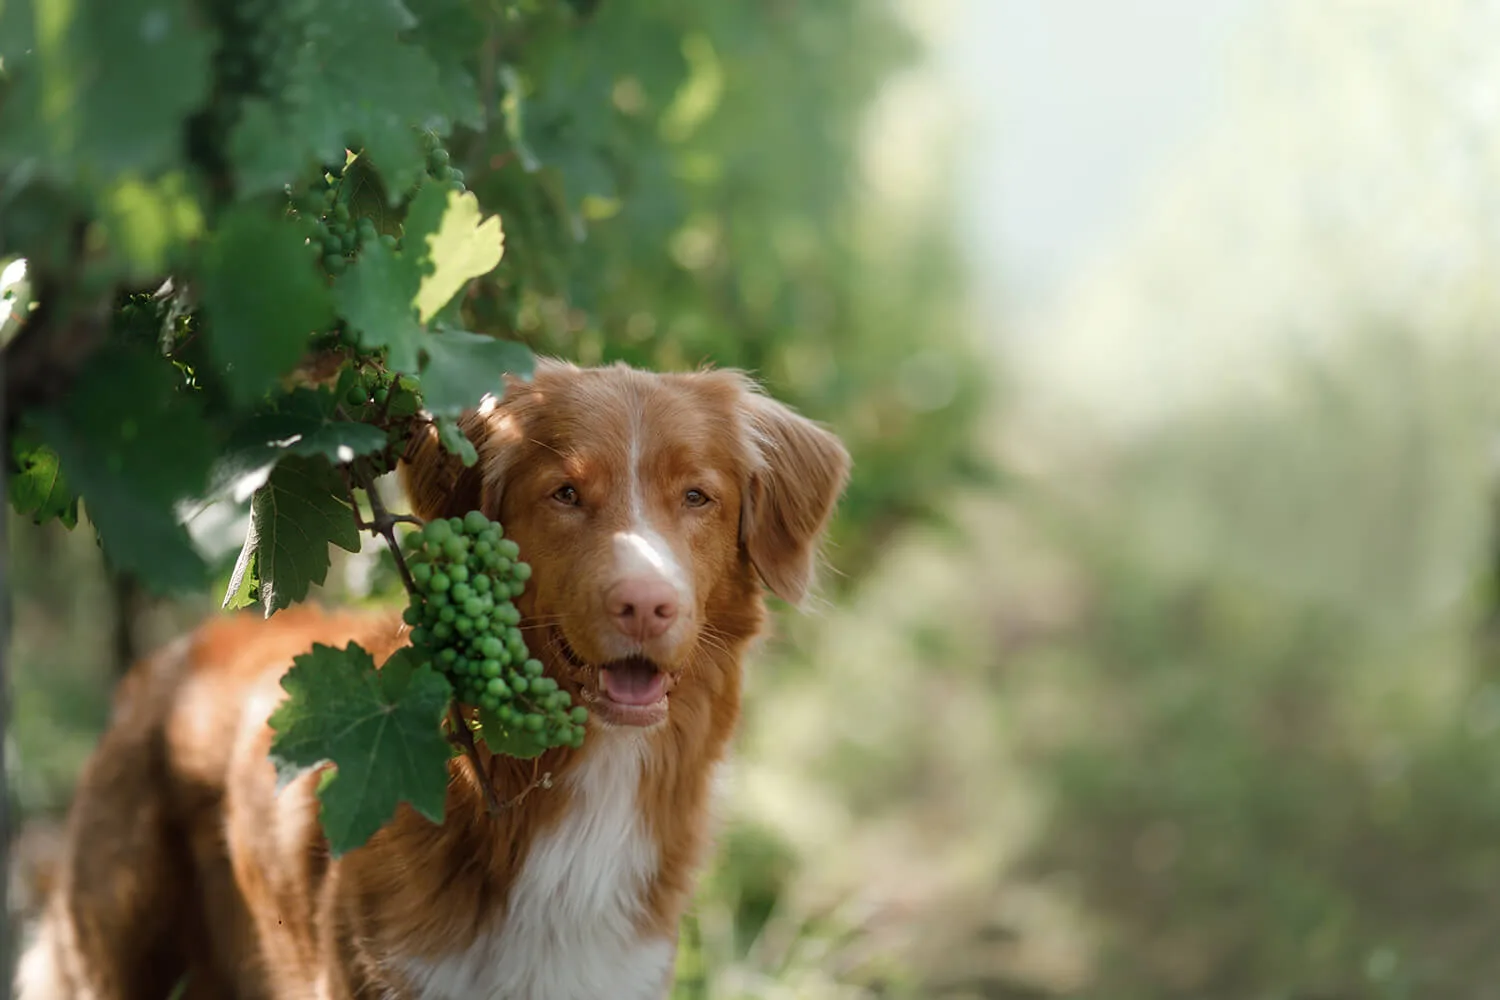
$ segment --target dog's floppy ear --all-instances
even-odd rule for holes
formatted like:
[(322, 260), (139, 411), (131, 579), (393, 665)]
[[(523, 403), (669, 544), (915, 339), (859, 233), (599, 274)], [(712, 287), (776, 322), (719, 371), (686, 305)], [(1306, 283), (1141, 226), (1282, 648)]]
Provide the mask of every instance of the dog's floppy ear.
[(425, 521), (462, 515), (481, 506), (485, 449), (487, 433), (485, 416), (477, 410), (470, 410), (461, 415), (459, 426), (480, 454), (480, 460), (466, 468), (458, 456), (448, 451), (441, 442), (437, 422), (430, 422), (414, 430), (399, 467), (399, 480), (415, 515)]
[(762, 580), (775, 594), (794, 605), (800, 605), (812, 582), (822, 535), (848, 479), (851, 460), (841, 441), (832, 433), (748, 386), (743, 396), (752, 453), (758, 460), (752, 470), (742, 512), (741, 538)]

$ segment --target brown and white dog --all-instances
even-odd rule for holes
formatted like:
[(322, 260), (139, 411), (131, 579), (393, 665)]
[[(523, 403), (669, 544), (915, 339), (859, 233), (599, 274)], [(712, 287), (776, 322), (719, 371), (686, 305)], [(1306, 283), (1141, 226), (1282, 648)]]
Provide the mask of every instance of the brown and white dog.
[[(761, 584), (795, 604), (809, 587), (823, 531), (846, 481), (850, 460), (836, 437), (762, 394), (738, 372), (652, 374), (619, 366), (589, 370), (549, 361), (462, 420), (480, 461), (466, 469), (427, 435), (411, 447), (401, 475), (415, 513), (426, 519), (477, 509), (502, 522), (535, 571), (520, 604), (529, 647), (592, 714), (582, 750), (550, 750), (538, 762), (486, 759), (502, 802), (529, 793), (494, 817), (487, 811), (476, 771), (461, 757), (451, 767), (445, 822), (435, 826), (406, 807), (363, 848), (330, 860), (319, 826), (313, 773), (276, 792), (265, 719), (283, 694), (278, 682), (293, 657), (317, 642), (338, 647), (357, 640), (380, 662), (407, 640), (395, 614), (330, 613), (305, 605), (265, 621), (249, 616), (220, 617), (134, 668), (118, 688), (112, 721), (82, 776), (69, 820), (62, 870), (18, 977), (20, 1000), (162, 1000), (185, 982), (184, 997), (220, 1000), (659, 1000), (670, 991), (678, 925), (709, 840), (710, 792), (740, 714), (741, 658), (765, 622)], [(551, 773), (550, 787), (532, 787), (537, 773)]]

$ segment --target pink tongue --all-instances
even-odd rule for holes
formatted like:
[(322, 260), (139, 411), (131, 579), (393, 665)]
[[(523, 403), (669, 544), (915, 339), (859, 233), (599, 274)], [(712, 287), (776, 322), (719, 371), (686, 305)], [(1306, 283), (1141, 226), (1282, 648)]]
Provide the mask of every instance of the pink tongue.
[(602, 685), (607, 696), (614, 702), (625, 705), (651, 705), (661, 699), (665, 692), (666, 680), (665, 674), (643, 663), (628, 662), (612, 667), (604, 667), (601, 672)]

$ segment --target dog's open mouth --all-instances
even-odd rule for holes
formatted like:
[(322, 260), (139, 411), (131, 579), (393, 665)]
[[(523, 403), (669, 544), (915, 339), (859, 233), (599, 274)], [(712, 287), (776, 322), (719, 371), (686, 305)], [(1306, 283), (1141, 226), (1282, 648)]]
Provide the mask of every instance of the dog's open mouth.
[(597, 683), (584, 689), (583, 698), (593, 713), (605, 722), (627, 726), (648, 727), (664, 722), (667, 716), (671, 675), (652, 660), (644, 656), (632, 656), (595, 666), (588, 663), (578, 656), (564, 638), (559, 634), (559, 645), (565, 657), (578, 671), (593, 675)]

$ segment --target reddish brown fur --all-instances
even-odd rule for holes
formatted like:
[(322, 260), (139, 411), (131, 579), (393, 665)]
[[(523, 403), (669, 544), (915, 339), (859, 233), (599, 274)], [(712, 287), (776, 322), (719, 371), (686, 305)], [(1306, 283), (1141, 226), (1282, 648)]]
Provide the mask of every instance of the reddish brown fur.
[[(497, 817), (487, 816), (477, 775), (463, 760), (452, 764), (445, 823), (434, 826), (406, 807), (363, 848), (331, 862), (317, 824), (312, 774), (275, 793), (265, 717), (282, 693), (277, 682), (293, 657), (317, 642), (338, 646), (356, 640), (381, 661), (406, 641), (394, 614), (339, 614), (301, 606), (264, 622), (247, 616), (218, 619), (136, 668), (120, 686), (110, 727), (80, 780), (63, 864), (36, 944), (22, 973), (22, 999), (158, 1000), (188, 971), (188, 998), (404, 997), (392, 958), (430, 958), (464, 946), (505, 912), (508, 891), (536, 838), (557, 824), (572, 803), (563, 778), (601, 749), (590, 739), (580, 751), (553, 750), (534, 762), (484, 758), (500, 798), (525, 797)], [(559, 682), (585, 702), (597, 694), (598, 677), (563, 658), (561, 637), (587, 662), (600, 662), (598, 578), (625, 513), (621, 498), (633, 426), (642, 429), (645, 504), (694, 581), (690, 628), (674, 663), (668, 720), (652, 732), (638, 799), (661, 856), (643, 917), (648, 929), (671, 939), (705, 851), (710, 771), (725, 755), (739, 714), (741, 656), (764, 625), (759, 581), (793, 602), (805, 595), (821, 532), (847, 476), (848, 458), (834, 437), (760, 395), (736, 372), (654, 375), (619, 367), (590, 371), (547, 362), (530, 383), (511, 382), (502, 404), (467, 414), (462, 422), (482, 458), (467, 470), (428, 434), (414, 442), (402, 477), (416, 513), (428, 519), (477, 508), (502, 522), (536, 572), (520, 604), (529, 643)], [(585, 506), (565, 508), (547, 499), (564, 479), (578, 487)], [(677, 500), (687, 488), (703, 489), (715, 500), (705, 509), (685, 509)], [(552, 774), (552, 788), (531, 788), (542, 773)]]

